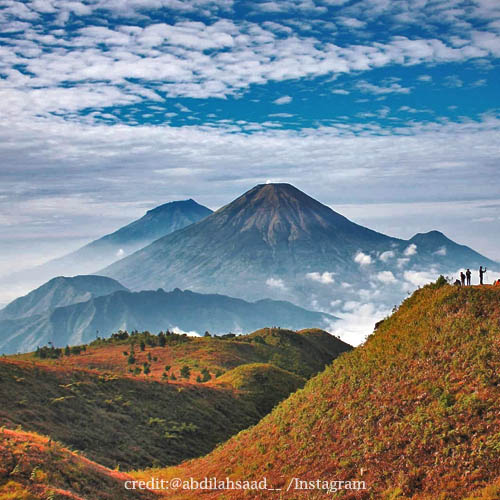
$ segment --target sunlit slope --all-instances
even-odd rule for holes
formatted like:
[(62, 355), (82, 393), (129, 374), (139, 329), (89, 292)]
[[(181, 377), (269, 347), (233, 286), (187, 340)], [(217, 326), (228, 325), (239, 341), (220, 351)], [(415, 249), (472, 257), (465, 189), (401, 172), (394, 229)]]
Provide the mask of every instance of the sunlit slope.
[(159, 497), (151, 492), (137, 491), (127, 491), (124, 487), (124, 482), (131, 479), (127, 474), (101, 466), (63, 447), (60, 443), (53, 441), (49, 438), (32, 433), (2, 429), (0, 433), (0, 499), (5, 500), (44, 500), (48, 499), (59, 500), (84, 500), (88, 499), (111, 500), (121, 499), (126, 500), (138, 499), (151, 500)]
[[(217, 476), (252, 479), (266, 478), (275, 487), (285, 487), (293, 477), (308, 479), (364, 480), (369, 489), (364, 492), (345, 492), (344, 498), (398, 499), (402, 498), (427, 499), (499, 498), (500, 454), (500, 289), (491, 287), (457, 288), (441, 283), (417, 291), (359, 348), (338, 358), (327, 370), (311, 380), (253, 428), (238, 435), (206, 457), (154, 473), (163, 477)], [(292, 492), (285, 498), (324, 498), (324, 491)], [(237, 492), (225, 492), (224, 498), (240, 498)], [(219, 498), (216, 493), (208, 493), (202, 498)], [(261, 498), (271, 498), (268, 491)]]
[[(308, 378), (320, 371), (341, 353), (353, 348), (328, 332), (317, 329), (305, 329), (297, 332), (279, 328), (264, 328), (248, 335), (217, 337), (192, 337), (177, 334), (155, 335), (145, 332), (134, 334), (115, 334), (109, 339), (103, 339), (93, 342), (77, 355), (61, 356), (57, 359), (45, 359), (35, 358), (33, 354), (27, 354), (9, 357), (8, 359), (33, 361), (70, 370), (74, 368), (89, 369), (121, 375), (133, 376), (135, 367), (139, 367), (142, 376), (144, 363), (148, 364), (151, 369), (147, 377), (162, 380), (167, 366), (169, 376), (173, 373), (179, 378), (179, 373), (184, 364), (191, 368), (191, 377), (186, 381), (195, 382), (198, 375), (202, 375), (202, 370), (208, 370), (212, 379), (228, 370), (247, 363), (270, 363), (290, 372)], [(130, 363), (130, 355), (133, 351), (134, 362)]]
[(110, 339), (97, 341), (89, 346), (59, 351), (45, 348), (36, 353), (0, 358), (0, 377), (2, 400), (0, 408), (0, 424), (14, 429), (20, 424), (23, 429), (43, 433), (83, 453), (89, 458), (109, 467), (119, 466), (124, 470), (177, 464), (186, 459), (206, 454), (238, 432), (256, 423), (278, 403), (304, 384), (306, 379), (321, 370), (341, 352), (351, 347), (325, 332), (316, 330), (296, 332), (277, 329), (267, 329), (248, 336), (221, 338), (192, 338), (184, 335), (118, 334)]

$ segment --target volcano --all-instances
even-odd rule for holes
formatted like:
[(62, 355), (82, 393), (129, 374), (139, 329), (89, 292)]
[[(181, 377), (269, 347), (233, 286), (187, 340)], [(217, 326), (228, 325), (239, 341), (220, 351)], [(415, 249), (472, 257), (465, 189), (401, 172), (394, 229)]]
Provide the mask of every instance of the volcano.
[(295, 291), (289, 289), (290, 283), (296, 283), (309, 273), (319, 272), (354, 272), (358, 266), (351, 256), (366, 246), (373, 250), (400, 244), (400, 240), (386, 236), (356, 224), (289, 184), (263, 184), (255, 187), (200, 222), (162, 238), (145, 248), (105, 269), (101, 274), (116, 278), (132, 289), (181, 287), (204, 292), (223, 292), (250, 299), (279, 294), (281, 298), (294, 298)]

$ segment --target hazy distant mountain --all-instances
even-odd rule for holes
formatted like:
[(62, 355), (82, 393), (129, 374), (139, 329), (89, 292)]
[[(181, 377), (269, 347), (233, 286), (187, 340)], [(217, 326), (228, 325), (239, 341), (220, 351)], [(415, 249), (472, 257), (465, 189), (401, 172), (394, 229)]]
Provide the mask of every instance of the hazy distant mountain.
[(0, 311), (0, 319), (13, 319), (27, 317), (45, 313), (54, 308), (87, 301), (95, 297), (107, 295), (119, 290), (126, 291), (127, 289), (116, 281), (107, 277), (92, 275), (80, 275), (82, 276), (68, 277), (61, 276), (52, 279), (40, 287), (34, 290), (28, 294), (13, 301)]
[(202, 292), (219, 292), (252, 300), (263, 297), (282, 298), (309, 307), (328, 308), (333, 300), (385, 300), (390, 303), (405, 294), (407, 286), (415, 286), (418, 279), (423, 279), (421, 272), (448, 272), (464, 266), (495, 265), (495, 263), (466, 247), (458, 245), (437, 232), (416, 236), (408, 241), (390, 237), (356, 224), (288, 184), (266, 184), (257, 186), (201, 221), (173, 234), (168, 235), (99, 272), (117, 279), (132, 289), (176, 286)]
[(409, 240), (409, 244), (415, 244), (422, 259), (426, 258), (432, 261), (446, 262), (448, 265), (454, 262), (456, 267), (470, 267), (475, 268), (481, 265), (494, 266), (498, 264), (483, 256), (477, 252), (466, 246), (458, 244), (448, 238), (441, 232), (435, 230), (425, 233), (418, 233)]
[[(212, 213), (210, 209), (197, 203), (192, 199), (171, 202), (159, 206), (149, 211), (141, 218), (121, 228), (114, 232), (88, 244), (64, 258), (70, 258), (78, 263), (81, 260), (88, 261), (94, 259), (107, 259), (116, 260), (162, 237), (185, 227), (204, 218)], [(61, 262), (62, 258), (56, 261)]]
[(6, 286), (8, 282), (18, 282), (41, 283), (55, 276), (66, 275), (66, 276), (91, 273), (97, 269), (107, 265), (149, 244), (155, 240), (198, 221), (211, 214), (212, 210), (199, 204), (191, 199), (171, 202), (159, 206), (149, 211), (142, 217), (110, 234), (104, 236), (67, 255), (53, 260), (29, 270), (17, 272), (13, 275), (2, 279), (2, 286)]
[(49, 341), (58, 346), (81, 344), (94, 339), (97, 335), (105, 337), (120, 329), (157, 331), (176, 328), (187, 332), (194, 331), (202, 334), (207, 330), (215, 334), (234, 332), (249, 332), (265, 326), (278, 326), (294, 330), (309, 327), (325, 327), (336, 318), (327, 314), (310, 311), (282, 301), (262, 300), (253, 303), (221, 295), (204, 295), (177, 289), (168, 293), (161, 289), (156, 291), (144, 291), (135, 293), (121, 291), (64, 307), (59, 307), (43, 314), (17, 319), (7, 319), (0, 322), (0, 353), (23, 352), (33, 350), (38, 346), (46, 345)]

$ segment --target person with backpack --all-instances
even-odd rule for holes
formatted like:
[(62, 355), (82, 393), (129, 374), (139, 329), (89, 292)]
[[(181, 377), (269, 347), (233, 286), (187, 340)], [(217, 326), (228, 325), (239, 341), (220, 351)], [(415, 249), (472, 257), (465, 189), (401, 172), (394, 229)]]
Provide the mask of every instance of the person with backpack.
[(465, 274), (462, 271), (460, 274), (461, 286), (465, 286), (465, 282), (466, 278)]
[(466, 282), (469, 287), (471, 284), (471, 272), (469, 268), (466, 271)]

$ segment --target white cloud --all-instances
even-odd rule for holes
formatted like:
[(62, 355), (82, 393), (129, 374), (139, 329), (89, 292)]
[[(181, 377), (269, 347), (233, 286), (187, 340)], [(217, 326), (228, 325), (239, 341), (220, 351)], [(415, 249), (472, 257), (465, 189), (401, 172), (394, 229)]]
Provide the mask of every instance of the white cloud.
[(411, 260), (408, 258), (398, 258), (397, 261), (397, 267), (401, 269), (402, 268)]
[(438, 250), (434, 252), (435, 255), (444, 256), (448, 255), (447, 254), (447, 251), (446, 246), (442, 246), (442, 247), (438, 249)]
[(354, 261), (360, 265), (361, 266), (366, 266), (372, 263), (372, 259), (370, 255), (366, 254), (361, 251), (359, 251), (354, 257)]
[(379, 95), (389, 94), (393, 93), (398, 94), (409, 94), (412, 89), (404, 87), (398, 83), (390, 83), (381, 86), (375, 85), (363, 80), (358, 82), (356, 86), (359, 90), (365, 93), (369, 93)]
[(385, 251), (380, 254), (379, 259), (383, 262), (387, 262), (391, 259), (395, 257), (395, 252), (391, 250), (387, 250), (389, 251)]
[[(121, 85), (132, 79), (139, 80), (141, 86), (150, 85), (167, 92), (169, 96), (226, 98), (237, 94), (251, 85), (327, 75), (336, 75), (368, 70), (393, 65), (412, 65), (426, 63), (462, 62), (472, 58), (483, 58), (500, 55), (498, 34), (474, 30), (465, 45), (457, 47), (438, 39), (412, 39), (402, 36), (394, 36), (382, 42), (368, 39), (349, 45), (336, 45), (285, 26), (281, 32), (276, 32), (276, 23), (265, 23), (219, 18), (209, 22), (179, 20), (174, 24), (155, 22), (142, 11), (142, 22), (114, 23), (112, 28), (89, 24), (70, 36), (62, 27), (41, 33), (38, 24), (39, 14), (22, 3), (11, 0), (9, 14), (25, 19), (27, 26), (24, 32), (9, 38), (9, 45), (0, 50), (0, 54), (7, 69), (6, 87), (25, 91), (32, 88), (88, 85), (96, 81), (110, 85)], [(88, 6), (74, 2), (43, 2), (45, 10), (57, 9), (66, 14), (83, 9), (104, 8), (119, 16), (146, 9), (171, 8), (182, 11), (217, 8), (221, 7), (221, 2), (180, 2), (172, 0), (152, 0), (148, 2), (98, 2)], [(409, 93), (411, 89), (393, 81), (384, 81), (378, 85), (363, 80), (358, 83), (358, 90), (378, 95)], [(360, 26), (364, 21), (358, 17), (343, 16), (343, 23)], [(316, 8), (312, 2), (294, 3), (295, 7), (308, 3), (312, 13)], [(277, 103), (286, 103), (292, 96), (282, 96)], [(19, 73), (18, 67), (26, 67), (27, 74)], [(230, 7), (230, 2), (222, 3), (222, 7)]]
[(292, 97), (288, 96), (283, 96), (273, 101), (274, 104), (281, 105), (288, 104), (292, 102)]
[(419, 286), (423, 286), (433, 281), (437, 278), (437, 272), (421, 271), (404, 271), (404, 279), (413, 285), (417, 287)]
[(417, 245), (412, 243), (404, 250), (404, 255), (407, 257), (413, 256), (417, 254)]
[(380, 281), (386, 284), (389, 284), (394, 283), (397, 281), (394, 275), (391, 271), (384, 271), (377, 273), (376, 278)]
[(341, 25), (351, 28), (355, 28), (357, 29), (362, 28), (367, 25), (366, 24), (365, 22), (355, 18), (341, 16), (337, 18), (337, 20)]
[(201, 336), (198, 332), (194, 331), (185, 331), (180, 328), (176, 326), (172, 327), (174, 328), (170, 328), (170, 329), (172, 332), (180, 335), (185, 334), (188, 336), (195, 337), (199, 337)]
[(286, 286), (283, 280), (279, 278), (275, 278), (271, 277), (266, 280), (266, 285), (271, 288), (274, 288), (284, 290), (286, 289)]
[(333, 276), (335, 273), (326, 271), (322, 273), (316, 272), (307, 273), (306, 276), (308, 279), (319, 282), (323, 284), (330, 284), (334, 283), (334, 279)]
[(378, 306), (371, 302), (365, 303), (357, 301), (347, 301), (342, 309), (338, 310), (334, 308), (330, 312), (340, 320), (332, 322), (329, 326), (328, 330), (335, 335), (339, 336), (342, 340), (354, 346), (361, 344), (373, 332), (375, 324), (389, 314), (391, 310)]

